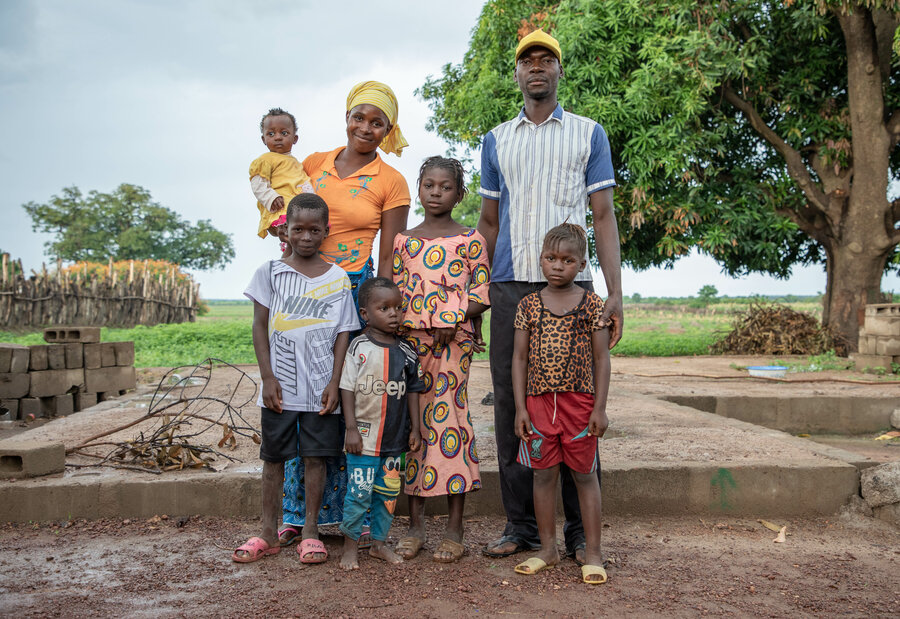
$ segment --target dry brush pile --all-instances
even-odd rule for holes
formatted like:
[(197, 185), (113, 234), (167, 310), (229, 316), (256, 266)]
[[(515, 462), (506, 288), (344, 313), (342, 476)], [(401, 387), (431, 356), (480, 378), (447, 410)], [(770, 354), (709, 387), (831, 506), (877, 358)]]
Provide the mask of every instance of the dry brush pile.
[(752, 304), (747, 312), (736, 319), (732, 325), (732, 329), (710, 347), (711, 354), (773, 355), (816, 355), (832, 350), (843, 356), (847, 354), (847, 343), (835, 332), (828, 327), (823, 327), (815, 317), (809, 314), (796, 311), (787, 306), (776, 304)]

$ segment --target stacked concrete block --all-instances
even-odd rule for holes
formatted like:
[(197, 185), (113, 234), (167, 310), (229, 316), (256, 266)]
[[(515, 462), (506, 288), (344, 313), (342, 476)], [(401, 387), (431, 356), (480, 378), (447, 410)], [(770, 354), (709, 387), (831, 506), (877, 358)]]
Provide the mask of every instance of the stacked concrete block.
[(879, 367), (891, 372), (892, 364), (900, 364), (900, 304), (873, 304), (866, 306), (864, 323), (860, 331), (858, 343), (859, 352), (851, 355), (851, 359), (855, 364), (856, 369), (875, 368)]
[(47, 443), (39, 441), (24, 440), (15, 437), (0, 442), (0, 478), (12, 478), (33, 477), (64, 472), (65, 466), (65, 447), (63, 443)]
[(99, 343), (100, 329), (96, 327), (53, 327), (44, 330), (45, 344), (26, 347), (12, 344), (0, 344), (0, 416), (22, 419), (33, 417), (67, 415), (135, 388), (134, 342)]

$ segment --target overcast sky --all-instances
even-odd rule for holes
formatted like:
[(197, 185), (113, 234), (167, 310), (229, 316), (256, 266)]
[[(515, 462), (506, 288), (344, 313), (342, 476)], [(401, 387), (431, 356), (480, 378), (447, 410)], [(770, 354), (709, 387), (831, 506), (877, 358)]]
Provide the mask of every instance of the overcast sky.
[[(237, 257), (225, 270), (195, 273), (205, 298), (239, 298), (257, 265), (278, 254), (274, 242), (256, 237), (258, 215), (247, 177), (248, 164), (265, 150), (259, 138), (258, 120), (269, 107), (280, 106), (296, 114), (301, 136), (292, 153), (299, 158), (345, 144), (344, 103), (351, 85), (370, 78), (390, 84), (399, 99), (399, 123), (410, 144), (401, 157), (384, 157), (406, 177), (413, 191), (418, 168), (424, 157), (445, 152), (447, 145), (424, 129), (429, 109), (413, 92), (447, 63), (460, 63), (483, 4), (482, 0), (456, 0), (448, 4), (417, 0), (316, 2), (269, 0), (246, 2), (207, 0), (0, 0), (0, 248), (23, 260), (25, 268), (40, 268), (46, 237), (33, 232), (21, 204), (30, 201), (44, 202), (68, 185), (108, 192), (125, 181), (149, 189), (154, 199), (190, 220), (207, 219), (233, 237)], [(674, 270), (624, 271), (623, 287), (625, 295), (687, 296), (706, 284), (715, 285), (721, 294), (817, 294), (826, 288), (822, 268), (797, 269), (792, 279), (782, 281), (767, 277), (727, 278), (711, 259), (696, 255), (680, 261)], [(900, 291), (900, 278), (893, 276), (883, 282), (882, 289)]]

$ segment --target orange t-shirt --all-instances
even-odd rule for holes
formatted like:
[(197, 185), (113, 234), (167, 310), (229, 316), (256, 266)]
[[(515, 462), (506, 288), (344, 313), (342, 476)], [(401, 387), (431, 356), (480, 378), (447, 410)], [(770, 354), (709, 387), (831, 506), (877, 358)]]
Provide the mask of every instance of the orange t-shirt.
[(374, 238), (380, 229), (382, 212), (411, 204), (408, 186), (403, 176), (396, 170), (384, 162), (377, 154), (374, 160), (346, 178), (340, 178), (335, 168), (335, 157), (346, 147), (339, 147), (333, 151), (313, 153), (303, 161), (303, 168), (310, 179), (316, 194), (323, 198), (329, 207), (330, 232), (321, 245), (320, 252), (324, 259), (334, 263), (350, 272), (361, 270), (371, 255)]

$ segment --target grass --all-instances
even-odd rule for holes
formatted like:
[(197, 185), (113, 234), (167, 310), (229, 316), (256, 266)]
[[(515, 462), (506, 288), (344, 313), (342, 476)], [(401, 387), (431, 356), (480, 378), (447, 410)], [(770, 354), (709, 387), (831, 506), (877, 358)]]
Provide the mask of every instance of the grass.
[[(252, 344), (251, 326), (253, 307), (249, 301), (209, 301), (209, 312), (192, 323), (134, 327), (130, 329), (101, 329), (101, 341), (134, 340), (137, 367), (192, 365), (208, 357), (217, 357), (234, 364), (251, 364), (256, 362)], [(747, 310), (747, 301), (727, 299), (704, 308), (692, 307), (692, 299), (684, 299), (680, 305), (667, 298), (664, 304), (655, 299), (650, 302), (626, 304), (624, 336), (612, 353), (619, 357), (708, 355), (708, 346), (714, 342), (718, 335), (728, 330), (736, 314)], [(0, 331), (0, 341), (26, 344), (43, 344), (42, 333), (15, 334)], [(823, 359), (810, 359), (807, 370), (828, 369), (844, 361), (823, 356)], [(819, 314), (821, 308), (814, 301), (805, 299), (789, 305), (796, 310)], [(489, 314), (485, 314), (484, 329), (485, 340), (489, 342)], [(488, 353), (477, 354), (475, 359), (488, 359)]]

